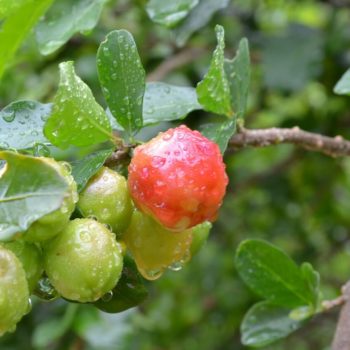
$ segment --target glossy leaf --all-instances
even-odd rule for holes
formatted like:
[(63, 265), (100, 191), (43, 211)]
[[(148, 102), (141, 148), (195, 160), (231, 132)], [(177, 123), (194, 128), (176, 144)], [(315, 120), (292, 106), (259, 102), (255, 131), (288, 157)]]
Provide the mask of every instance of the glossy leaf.
[(314, 300), (314, 296), (310, 291), (301, 271), (295, 263), (282, 251), (276, 247), (262, 240), (247, 240), (240, 244), (236, 254), (235, 263), (237, 269), (244, 282), (257, 294), (275, 304), (292, 308), (300, 306), (313, 304)]
[(145, 89), (145, 72), (138, 54), (136, 45), (131, 34), (124, 30), (115, 30), (108, 34), (105, 41), (102, 42), (98, 50), (97, 57), (97, 66), (99, 78), (107, 104), (112, 114), (120, 125), (130, 134), (136, 133), (142, 126), (142, 112), (143, 100)]
[(22, 4), (24, 5), (20, 7), (2, 23), (0, 34), (0, 77), (1, 77), (6, 67), (10, 63), (19, 47), (26, 36), (51, 4), (53, 0), (40, 0), (42, 1), (31, 0)]
[(225, 115), (229, 117), (233, 117), (233, 112), (232, 108), (230, 87), (224, 67), (224, 50), (225, 46), (224, 39), (224, 30), (222, 26), (217, 25), (215, 29), (218, 43), (213, 55), (208, 72), (207, 73), (201, 82), (199, 82), (196, 89), (199, 101), (205, 110), (218, 114)]
[(75, 74), (73, 62), (64, 62), (59, 65), (60, 69), (60, 83), (58, 91), (54, 99), (52, 113), (45, 124), (44, 131), (45, 136), (50, 140), (52, 144), (63, 149), (71, 145), (80, 146), (86, 146), (100, 143), (107, 140), (112, 139), (111, 126), (107, 116), (101, 106), (95, 100), (89, 87)]
[(175, 0), (171, 1), (157, 0), (150, 0), (146, 7), (147, 12), (150, 18), (155, 22), (166, 26), (171, 27), (175, 25), (184, 18), (186, 17), (190, 10), (198, 4), (199, 0)]
[(191, 87), (181, 87), (159, 82), (151, 82), (146, 84), (146, 88), (143, 106), (143, 113), (144, 125), (152, 124), (164, 121), (169, 121), (182, 119), (187, 116), (187, 114), (194, 110), (202, 109), (201, 105), (198, 103), (195, 89)]
[(43, 55), (47, 55), (55, 51), (67, 42), (74, 34), (79, 32), (82, 33), (92, 30), (96, 25), (100, 16), (103, 6), (109, 0), (56, 0), (54, 4), (45, 16), (39, 23), (36, 29), (36, 36), (40, 51)]
[(128, 309), (136, 306), (143, 302), (148, 296), (148, 292), (143, 282), (142, 276), (138, 273), (136, 265), (132, 259), (128, 256), (124, 256), (124, 264), (121, 278), (116, 286), (112, 291), (113, 294), (110, 299), (103, 300), (103, 298), (93, 304), (103, 311), (110, 313), (118, 313), (124, 311)]
[(341, 95), (350, 95), (350, 69), (348, 69), (342, 76), (340, 80), (337, 83), (334, 88), (334, 93)]
[(220, 10), (224, 8), (229, 4), (230, 0), (201, 0), (197, 6), (193, 8), (189, 14), (179, 26), (175, 31), (176, 41), (179, 46), (183, 46), (187, 41), (192, 34), (207, 24), (215, 13)]
[(50, 104), (42, 104), (38, 102), (29, 100), (23, 100), (14, 102), (7, 106), (2, 110), (0, 112), (0, 148), (25, 149), (31, 148), (38, 143), (48, 143), (48, 141), (43, 134), (43, 127), (46, 120), (50, 114), (52, 105)]
[(218, 144), (222, 153), (224, 153), (226, 149), (231, 136), (235, 133), (236, 129), (236, 119), (232, 120), (218, 120), (218, 121), (206, 124), (202, 124), (200, 130), (202, 134), (213, 141)]
[(65, 193), (67, 189), (67, 183), (58, 173), (55, 169), (45, 163), (42, 158), (37, 158), (6, 151), (0, 152), (0, 159), (5, 160), (7, 164), (0, 171), (1, 175), (0, 180), (0, 240), (7, 240), (14, 236), (16, 233), (25, 231), (32, 223), (41, 217), (59, 208), (62, 202)]
[(241, 340), (244, 345), (254, 347), (263, 347), (279, 339), (282, 339), (302, 326), (302, 323), (289, 317), (290, 310), (287, 308), (275, 305), (267, 301), (263, 301), (256, 304), (247, 312), (241, 325)]
[(98, 172), (98, 171), (103, 165), (105, 161), (113, 152), (112, 146), (111, 148), (98, 151), (88, 155), (85, 157), (72, 163), (72, 174), (77, 185), (78, 192), (81, 192), (90, 178)]
[(248, 41), (245, 38), (240, 41), (237, 52), (234, 58), (230, 60), (225, 59), (224, 67), (229, 84), (231, 95), (231, 101), (233, 110), (236, 118), (243, 118), (246, 108), (248, 96), (250, 79), (250, 61)]

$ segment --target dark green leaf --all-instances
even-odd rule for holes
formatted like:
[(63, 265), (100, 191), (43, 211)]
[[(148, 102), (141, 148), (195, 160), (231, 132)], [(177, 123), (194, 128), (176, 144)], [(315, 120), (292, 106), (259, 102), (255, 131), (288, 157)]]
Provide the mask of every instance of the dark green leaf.
[(103, 165), (105, 161), (113, 152), (112, 146), (111, 148), (98, 151), (91, 154), (73, 163), (72, 164), (72, 174), (77, 184), (78, 192), (81, 192), (90, 178), (98, 172), (98, 171)]
[(110, 313), (118, 313), (141, 304), (148, 296), (148, 292), (146, 288), (134, 262), (129, 256), (124, 256), (124, 264), (121, 278), (116, 286), (113, 290), (113, 294), (111, 299), (105, 301), (101, 299), (93, 304), (103, 311)]
[(51, 4), (52, 0), (43, 0), (39, 1), (35, 0), (25, 2), (10, 16), (1, 24), (0, 39), (0, 77), (1, 77), (6, 67), (10, 62), (24, 39), (33, 27)]
[(191, 87), (181, 87), (159, 82), (152, 82), (147, 84), (144, 98), (143, 109), (144, 126), (164, 121), (169, 121), (182, 119), (187, 116), (187, 114), (194, 110), (202, 109), (201, 105), (198, 103), (195, 89)]
[(226, 149), (231, 136), (235, 133), (236, 129), (236, 120), (234, 119), (232, 120), (227, 120), (219, 121), (201, 125), (201, 130), (202, 134), (213, 141), (218, 144), (222, 153), (224, 153)]
[(51, 112), (52, 104), (42, 104), (36, 101), (24, 100), (14, 102), (7, 106), (2, 110), (0, 112), (0, 148), (25, 149), (31, 148), (37, 143), (48, 143), (48, 141), (43, 134), (43, 127), (46, 120)]
[(177, 24), (181, 20), (186, 17), (189, 11), (198, 4), (199, 0), (174, 0), (170, 1), (158, 0), (150, 0), (146, 7), (147, 12), (150, 18), (155, 22), (166, 26), (171, 27)]
[(112, 139), (111, 126), (108, 117), (100, 105), (95, 100), (89, 87), (75, 74), (73, 62), (64, 62), (59, 65), (60, 69), (60, 83), (58, 91), (54, 99), (52, 114), (48, 119), (44, 128), (44, 134), (50, 140), (53, 145), (64, 149), (71, 145), (80, 146), (86, 146), (100, 143), (107, 140)]
[(289, 27), (287, 31), (272, 36), (264, 37), (262, 43), (262, 68), (266, 87), (296, 91), (301, 89), (311, 80), (319, 74), (322, 68), (323, 52), (323, 38), (320, 32), (301, 25), (294, 25)]
[(224, 57), (224, 50), (225, 46), (224, 39), (224, 30), (222, 26), (217, 25), (215, 29), (218, 43), (213, 55), (208, 72), (200, 83), (199, 81), (196, 89), (199, 101), (205, 110), (218, 114), (225, 115), (229, 117), (233, 117), (233, 112), (232, 108), (230, 86), (225, 72), (224, 65), (225, 60)]
[(108, 34), (105, 41), (102, 42), (98, 50), (97, 57), (97, 66), (99, 79), (103, 89), (103, 93), (109, 108), (112, 114), (123, 128), (130, 134), (137, 132), (142, 126), (142, 116), (143, 100), (145, 89), (145, 72), (138, 54), (136, 45), (131, 34), (124, 30), (116, 30)]
[(314, 297), (310, 291), (301, 271), (295, 263), (282, 251), (276, 247), (262, 240), (248, 240), (241, 243), (237, 251), (235, 261), (236, 267), (242, 279), (253, 291), (275, 304), (292, 308), (305, 305), (313, 305)]
[(244, 345), (254, 347), (263, 347), (277, 340), (287, 336), (302, 326), (302, 323), (289, 317), (290, 309), (274, 305), (267, 301), (263, 301), (256, 304), (247, 312), (241, 325), (241, 340)]
[(226, 7), (229, 4), (230, 0), (201, 0), (197, 6), (190, 12), (188, 16), (180, 25), (175, 31), (176, 39), (178, 45), (183, 46), (192, 34), (207, 24), (215, 12)]
[(339, 80), (334, 88), (334, 93), (341, 95), (350, 95), (350, 69), (348, 69), (342, 76), (340, 80)]
[(1, 175), (0, 180), (0, 240), (6, 240), (11, 238), (17, 233), (25, 231), (32, 223), (41, 217), (59, 208), (61, 204), (68, 185), (55, 169), (45, 163), (43, 159), (26, 156), (12, 152), (2, 151), (0, 154), (1, 159), (6, 161), (6, 166), (0, 170)]
[(39, 23), (36, 29), (36, 35), (40, 51), (42, 54), (47, 55), (53, 52), (63, 45), (76, 33), (80, 32), (80, 33), (89, 31), (95, 27), (97, 23), (104, 5), (109, 0), (56, 0), (54, 4), (45, 16)]
[(236, 54), (234, 58), (230, 60), (225, 59), (224, 67), (229, 84), (230, 89), (231, 93), (231, 101), (233, 110), (236, 118), (243, 118), (246, 108), (248, 96), (250, 79), (250, 61), (248, 41), (245, 38), (240, 41), (238, 49)]

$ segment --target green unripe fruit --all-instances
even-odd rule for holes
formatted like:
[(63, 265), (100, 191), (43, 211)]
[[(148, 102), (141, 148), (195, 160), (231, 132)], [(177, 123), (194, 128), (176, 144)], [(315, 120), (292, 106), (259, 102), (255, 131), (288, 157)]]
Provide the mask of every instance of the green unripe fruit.
[(24, 269), (23, 268), (21, 263), (14, 253), (0, 246), (0, 336), (9, 331), (13, 331), (16, 325), (27, 312), (29, 307), (29, 292)]
[(25, 272), (30, 292), (32, 292), (36, 286), (43, 272), (41, 251), (37, 245), (21, 240), (14, 241), (8, 242), (2, 244), (5, 248), (12, 251), (21, 262)]
[(165, 228), (155, 221), (149, 216), (137, 210), (134, 210), (130, 225), (123, 237), (128, 248), (133, 256), (139, 271), (146, 279), (153, 280), (157, 279), (162, 275), (166, 268), (177, 270), (181, 269), (182, 265), (190, 258), (190, 248), (192, 240), (192, 229), (175, 233)]
[(112, 170), (106, 167), (102, 167), (96, 175), (91, 178), (79, 197), (78, 208), (84, 217), (93, 216), (100, 222), (109, 225), (115, 233), (122, 233), (129, 225), (132, 213), (132, 203), (130, 198), (126, 180), (123, 176)]
[(192, 257), (199, 252), (199, 250), (203, 247), (206, 242), (213, 224), (209, 223), (211, 222), (206, 221), (192, 228), (192, 243), (190, 249), (191, 257)]
[(54, 168), (66, 181), (68, 185), (68, 188), (60, 208), (42, 217), (33, 223), (24, 234), (23, 238), (28, 241), (38, 242), (50, 239), (62, 231), (68, 222), (71, 215), (75, 208), (75, 204), (78, 199), (77, 186), (70, 172), (69, 164), (64, 162), (58, 162), (50, 158), (42, 158), (45, 162)]
[(91, 219), (76, 219), (69, 222), (63, 231), (56, 237), (44, 246), (44, 268), (52, 284), (59, 293), (65, 298), (81, 302), (91, 302), (95, 301), (111, 290), (115, 286), (119, 279), (121, 274), (123, 262), (122, 250), (120, 244), (116, 241), (113, 233), (106, 228), (103, 224)]

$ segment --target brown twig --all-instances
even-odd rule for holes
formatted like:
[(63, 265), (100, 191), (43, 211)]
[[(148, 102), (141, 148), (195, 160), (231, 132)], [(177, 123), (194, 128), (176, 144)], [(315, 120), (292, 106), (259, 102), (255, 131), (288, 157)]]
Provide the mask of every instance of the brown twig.
[(331, 349), (334, 350), (350, 350), (350, 281), (342, 289), (342, 299), (341, 299), (343, 306), (342, 306), (337, 326)]
[(147, 81), (159, 81), (166, 77), (169, 73), (189, 63), (194, 61), (201, 56), (207, 51), (202, 48), (194, 47), (189, 47), (171, 57), (171, 58), (163, 62), (147, 76)]
[(342, 136), (330, 137), (302, 130), (298, 127), (292, 128), (280, 128), (258, 129), (251, 130), (242, 128), (231, 139), (228, 146), (232, 149), (239, 149), (250, 146), (255, 147), (263, 147), (285, 143), (293, 144), (312, 151), (320, 152), (333, 157), (346, 156), (350, 156), (350, 141), (344, 140)]

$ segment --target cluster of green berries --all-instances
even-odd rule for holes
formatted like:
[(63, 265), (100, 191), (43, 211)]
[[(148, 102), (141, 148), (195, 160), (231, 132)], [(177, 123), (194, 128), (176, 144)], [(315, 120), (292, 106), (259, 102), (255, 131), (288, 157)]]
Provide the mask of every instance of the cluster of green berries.
[[(103, 167), (92, 177), (78, 196), (76, 184), (66, 164), (49, 158), (41, 158), (67, 182), (67, 189), (60, 208), (38, 219), (24, 232), (18, 232), (13, 241), (0, 243), (0, 335), (13, 330), (18, 322), (30, 309), (28, 301), (32, 292), (40, 297), (43, 284), (48, 283), (57, 294), (65, 299), (84, 303), (97, 301), (117, 287), (122, 273), (125, 254), (130, 253), (141, 275), (148, 280), (158, 279), (166, 269), (179, 270), (199, 249), (208, 236), (212, 221), (216, 218), (228, 182), (223, 161), (218, 146), (197, 132), (182, 126), (160, 134), (149, 142), (136, 148), (129, 167), (128, 179), (110, 168)], [(71, 219), (74, 211), (79, 213), (79, 218)]]

